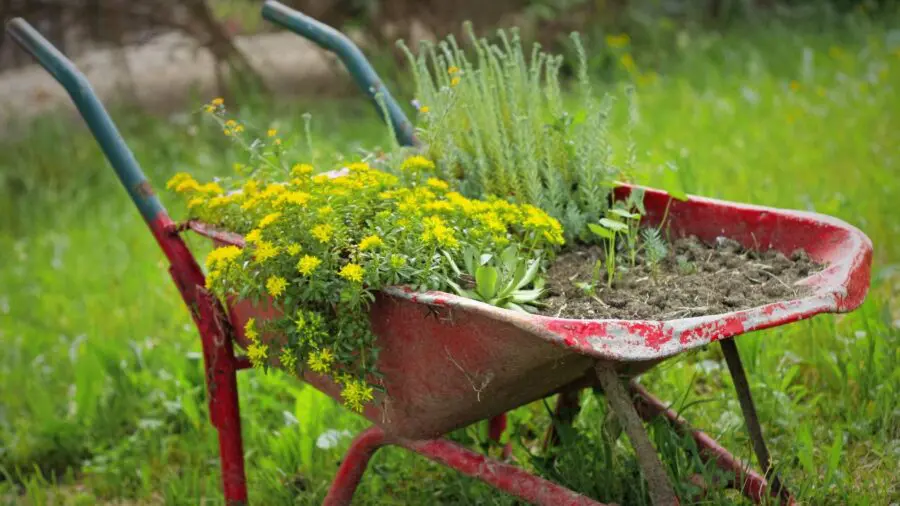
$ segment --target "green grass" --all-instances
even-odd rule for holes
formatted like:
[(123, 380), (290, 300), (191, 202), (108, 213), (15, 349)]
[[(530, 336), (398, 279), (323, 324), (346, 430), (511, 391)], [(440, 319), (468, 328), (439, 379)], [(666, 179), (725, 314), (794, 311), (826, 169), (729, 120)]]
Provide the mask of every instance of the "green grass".
[[(900, 500), (896, 463), (900, 457), (900, 238), (900, 161), (896, 147), (900, 144), (900, 42), (881, 24), (856, 22), (815, 31), (797, 26), (740, 29), (721, 35), (692, 33), (662, 57), (651, 49), (634, 52), (637, 69), (660, 71), (659, 80), (639, 87), (641, 119), (635, 134), (638, 150), (637, 180), (651, 185), (678, 186), (690, 193), (764, 205), (813, 210), (839, 217), (862, 229), (875, 243), (875, 261), (871, 294), (859, 310), (741, 336), (738, 341), (771, 450), (787, 483), (808, 504), (887, 504)], [(221, 503), (215, 430), (208, 423), (197, 334), (166, 271), (162, 256), (89, 136), (82, 129), (47, 120), (32, 127), (26, 140), (2, 146), (0, 217), (0, 386), (0, 498), (24, 504), (166, 503), (179, 504)], [(251, 498), (257, 504), (319, 504), (350, 439), (344, 437), (335, 448), (317, 449), (315, 440), (328, 429), (356, 433), (366, 424), (321, 394), (281, 374), (248, 372), (239, 376)], [(718, 346), (673, 359), (642, 377), (642, 382), (741, 457), (752, 457), (738, 407)], [(624, 439), (611, 445), (600, 427), (606, 405), (587, 392), (584, 410), (554, 469), (543, 469), (544, 475), (605, 501), (646, 505), (635, 462)], [(174, 172), (187, 169), (201, 175), (227, 171), (233, 160), (217, 130), (190, 117), (168, 120), (117, 109), (115, 118), (157, 189)], [(509, 497), (393, 448), (377, 454), (357, 496), (358, 504), (514, 504)], [(252, 99), (241, 113), (257, 124), (303, 135), (301, 111), (312, 110), (319, 154), (389, 143), (365, 102), (277, 104)], [(542, 404), (514, 411), (511, 435), (520, 464), (541, 468), (527, 450), (549, 423)], [(687, 476), (701, 471), (689, 445), (653, 423), (652, 436), (684, 488)], [(476, 426), (454, 436), (471, 444), (482, 435)], [(715, 492), (709, 502), (728, 504), (732, 494)], [(625, 106), (620, 102), (614, 118), (624, 125)], [(626, 156), (626, 139), (619, 135), (618, 158)], [(625, 49), (616, 49), (604, 61), (616, 62)]]

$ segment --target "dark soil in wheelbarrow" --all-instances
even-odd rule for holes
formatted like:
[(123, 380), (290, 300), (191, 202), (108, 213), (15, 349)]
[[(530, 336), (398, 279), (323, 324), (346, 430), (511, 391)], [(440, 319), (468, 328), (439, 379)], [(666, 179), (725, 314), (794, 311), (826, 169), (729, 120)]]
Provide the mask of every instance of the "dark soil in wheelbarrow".
[(798, 298), (810, 294), (810, 288), (793, 284), (822, 269), (800, 249), (788, 256), (773, 250), (762, 252), (745, 249), (735, 241), (721, 237), (712, 244), (707, 244), (692, 236), (668, 244), (669, 254), (652, 268), (639, 251), (633, 268), (627, 258), (621, 258), (619, 270), (611, 288), (607, 288), (605, 263), (592, 295), (575, 283), (591, 283), (596, 259), (606, 259), (602, 247), (584, 245), (560, 254), (548, 270), (546, 282), (549, 294), (539, 312), (544, 315), (583, 319), (632, 319), (665, 320), (723, 313), (752, 308), (774, 302)]

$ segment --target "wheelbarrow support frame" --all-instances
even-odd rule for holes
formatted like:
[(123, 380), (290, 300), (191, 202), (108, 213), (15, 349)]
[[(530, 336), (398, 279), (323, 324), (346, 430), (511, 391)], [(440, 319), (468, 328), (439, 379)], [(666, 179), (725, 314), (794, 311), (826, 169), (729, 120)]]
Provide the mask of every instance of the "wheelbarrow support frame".
[[(239, 370), (251, 367), (247, 358), (234, 355), (235, 335), (224, 307), (207, 289), (204, 274), (180, 234), (186, 228), (173, 222), (85, 76), (66, 57), (24, 20), (16, 17), (7, 24), (7, 32), (65, 88), (169, 262), (169, 272), (190, 312), (201, 336), (211, 422), (218, 430), (224, 499), (229, 506), (248, 504), (236, 374)], [(758, 503), (769, 494), (792, 500), (773, 472), (743, 369), (733, 341), (722, 342), (757, 455), (773, 485), (768, 491), (766, 479), (752, 471), (703, 432), (690, 429), (683, 419), (635, 383), (630, 384), (631, 400), (611, 365), (597, 363), (597, 377), (618, 416), (625, 421), (626, 431), (636, 448), (655, 504), (668, 504), (677, 502), (664, 470), (636, 415), (648, 420), (662, 415), (681, 433), (691, 435), (701, 451), (701, 459), (711, 460), (734, 476), (731, 485)], [(378, 448), (388, 445), (400, 446), (533, 503), (549, 505), (596, 505), (601, 504), (514, 466), (491, 459), (444, 439), (413, 441), (389, 436), (381, 428), (371, 427), (353, 441), (324, 502), (332, 506), (349, 504), (372, 455)], [(291, 30), (337, 54), (363, 92), (372, 100), (384, 120), (391, 124), (398, 142), (406, 146), (418, 145), (412, 125), (357, 46), (336, 29), (271, 0), (263, 5), (262, 17)], [(558, 423), (569, 424), (578, 410), (578, 390), (568, 390), (559, 395)], [(490, 419), (489, 430), (491, 439), (498, 442), (506, 425), (505, 414)], [(554, 428), (547, 435), (547, 446), (555, 446), (558, 441)], [(504, 450), (504, 461), (509, 455), (509, 445)]]

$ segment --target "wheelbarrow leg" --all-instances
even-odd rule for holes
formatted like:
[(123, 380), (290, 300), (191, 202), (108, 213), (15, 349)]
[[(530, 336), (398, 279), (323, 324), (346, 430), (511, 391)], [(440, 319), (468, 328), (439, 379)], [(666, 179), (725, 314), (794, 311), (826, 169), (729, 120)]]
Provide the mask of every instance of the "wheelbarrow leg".
[[(507, 417), (506, 413), (503, 413), (494, 417), (489, 420), (489, 437), (490, 441), (499, 444), (504, 433), (507, 427)], [(502, 459), (505, 461), (509, 459), (512, 452), (512, 448), (510, 443), (506, 443), (503, 447), (502, 452)]]
[(370, 459), (379, 448), (387, 444), (386, 438), (383, 430), (377, 427), (371, 427), (358, 435), (352, 443), (323, 502), (323, 506), (349, 506)]
[(651, 442), (639, 416), (625, 388), (612, 365), (599, 361), (594, 368), (609, 403), (626, 432), (635, 450), (637, 458), (649, 487), (651, 501), (655, 506), (670, 505), (678, 505), (678, 500), (667, 474), (657, 453)]
[(580, 389), (572, 389), (561, 392), (558, 397), (556, 406), (551, 425), (546, 434), (543, 446), (544, 451), (548, 452), (560, 444), (559, 427), (570, 427), (580, 410)]
[(719, 341), (736, 390), (745, 421), (757, 459), (764, 472), (765, 479), (770, 485), (771, 495), (789, 500), (790, 495), (772, 466), (771, 458), (764, 439), (753, 399), (750, 390), (749, 385), (736, 344), (732, 338)]

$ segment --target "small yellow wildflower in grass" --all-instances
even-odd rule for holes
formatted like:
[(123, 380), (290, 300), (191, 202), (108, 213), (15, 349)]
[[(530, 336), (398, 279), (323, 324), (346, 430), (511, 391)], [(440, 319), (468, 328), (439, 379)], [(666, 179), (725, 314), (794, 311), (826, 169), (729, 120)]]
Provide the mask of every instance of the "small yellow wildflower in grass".
[(358, 380), (346, 381), (341, 395), (348, 407), (357, 412), (362, 412), (365, 404), (374, 399), (372, 387), (368, 386), (365, 382)]
[(256, 249), (254, 253), (254, 257), (257, 262), (261, 263), (277, 256), (279, 252), (279, 248), (268, 241), (259, 240), (256, 245)]
[(435, 178), (430, 178), (425, 182), (428, 186), (438, 190), (449, 190), (449, 184), (439, 179)]
[(402, 171), (414, 173), (422, 171), (430, 171), (435, 169), (435, 163), (421, 155), (416, 155), (407, 158), (403, 161), (400, 167)]
[(286, 370), (292, 372), (296, 370), (297, 358), (294, 352), (290, 348), (287, 347), (283, 348), (279, 357), (279, 361), (281, 366)]
[(630, 38), (628, 34), (623, 33), (616, 35), (607, 35), (605, 39), (608, 46), (612, 48), (621, 48), (627, 46), (630, 42)]
[(215, 106), (211, 104), (208, 104), (204, 106), (204, 111), (208, 113), (211, 113), (216, 111), (216, 106)]
[(211, 105), (216, 106), (222, 106), (224, 103), (224, 99), (220, 97), (216, 97), (218, 98), (214, 98), (211, 102)]
[(383, 240), (379, 236), (375, 235), (371, 235), (366, 237), (359, 243), (359, 247), (360, 251), (365, 251), (384, 245)]
[(325, 243), (329, 242), (333, 235), (334, 231), (333, 227), (329, 224), (320, 224), (312, 229), (312, 235), (321, 243)]
[(314, 351), (310, 354), (307, 360), (307, 364), (314, 373), (324, 374), (330, 371), (334, 358), (333, 354), (326, 348), (325, 349)]
[(295, 256), (299, 254), (302, 250), (302, 246), (296, 243), (292, 243), (288, 245), (286, 249), (287, 253), (291, 256)]
[(429, 111), (430, 110), (428, 106), (422, 106), (419, 110), (419, 112), (423, 114), (427, 114)]
[(287, 285), (287, 281), (283, 277), (279, 276), (270, 276), (266, 282), (266, 287), (267, 291), (271, 296), (276, 298), (280, 296), (285, 290)]
[(452, 75), (457, 73), (461, 70), (456, 66), (450, 66), (448, 69), (448, 74)]
[(267, 215), (261, 219), (258, 225), (258, 228), (262, 229), (272, 224), (278, 220), (281, 216), (281, 212), (275, 212)]
[(244, 194), (248, 195), (252, 195), (258, 192), (259, 184), (255, 179), (250, 179), (242, 185), (241, 190)]
[(215, 248), (207, 255), (206, 264), (208, 268), (213, 269), (223, 264), (226, 264), (232, 261), (240, 255), (242, 250), (236, 246), (224, 246), (226, 247)]
[(232, 134), (232, 130), (227, 128), (223, 129), (223, 134), (226, 136), (231, 136)]
[(211, 270), (208, 274), (205, 279), (205, 288), (211, 291), (214, 289), (218, 279), (221, 275), (220, 271), (216, 270)]
[(303, 176), (311, 174), (314, 170), (313, 166), (308, 164), (295, 164), (291, 170), (291, 174), (295, 176)]
[(263, 343), (253, 342), (247, 349), (247, 355), (252, 365), (257, 368), (263, 368), (266, 364), (268, 357), (268, 345)]
[(244, 334), (246, 338), (252, 342), (256, 342), (258, 339), (258, 334), (256, 328), (256, 323), (255, 318), (249, 318), (246, 322), (244, 328)]
[(192, 209), (201, 205), (205, 202), (205, 199), (201, 197), (196, 197), (191, 199), (188, 203), (188, 209)]
[(317, 209), (317, 212), (320, 217), (326, 217), (333, 213), (334, 211), (332, 207), (327, 205)]
[(236, 125), (233, 130), (235, 133), (239, 133), (244, 131), (244, 126), (242, 125)]
[(235, 120), (231, 119), (230, 119), (225, 122), (226, 127), (232, 128), (233, 127), (237, 125), (237, 123)]
[(267, 132), (267, 136), (270, 137), (274, 137), (276, 134), (277, 136), (277, 130), (273, 129), (269, 129)]
[(297, 264), (297, 269), (302, 275), (308, 276), (320, 265), (322, 261), (318, 258), (314, 256), (306, 255), (300, 259)]
[(261, 240), (261, 230), (255, 229), (247, 233), (244, 237), (246, 243), (251, 244), (255, 243)]
[(224, 193), (224, 191), (220, 185), (214, 182), (210, 182), (198, 187), (198, 191), (208, 194), (216, 195), (220, 195)]
[(349, 263), (343, 267), (339, 273), (340, 276), (345, 279), (352, 282), (361, 283), (363, 278), (364, 270), (360, 265), (353, 263)]
[(453, 77), (450, 84), (453, 87), (457, 86), (460, 83), (461, 79), (460, 77)]

